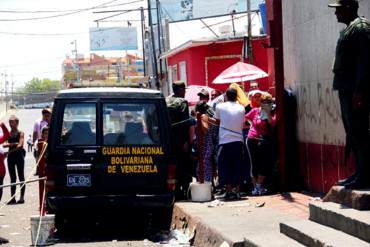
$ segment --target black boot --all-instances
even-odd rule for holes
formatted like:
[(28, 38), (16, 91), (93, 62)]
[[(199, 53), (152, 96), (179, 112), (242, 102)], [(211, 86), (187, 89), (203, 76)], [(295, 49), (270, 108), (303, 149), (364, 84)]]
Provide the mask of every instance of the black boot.
[(370, 188), (370, 184), (368, 180), (365, 179), (361, 176), (357, 176), (353, 181), (346, 184), (344, 185), (345, 189), (355, 190), (362, 189), (366, 189)]
[(9, 240), (8, 240), (4, 238), (0, 237), (0, 245), (3, 244), (9, 243)]
[(336, 185), (340, 186), (344, 186), (349, 183), (350, 183), (356, 179), (357, 175), (357, 173), (354, 173), (354, 174), (344, 179), (338, 180), (336, 184)]

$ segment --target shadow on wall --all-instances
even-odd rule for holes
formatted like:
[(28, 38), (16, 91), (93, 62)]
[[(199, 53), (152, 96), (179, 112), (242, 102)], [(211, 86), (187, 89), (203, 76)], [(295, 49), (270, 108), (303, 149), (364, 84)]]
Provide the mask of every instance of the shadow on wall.
[(284, 144), (286, 148), (286, 155), (285, 153), (286, 161), (286, 185), (288, 191), (299, 191), (304, 188), (303, 177), (300, 171), (299, 163), (298, 158), (298, 150), (297, 127), (297, 101), (296, 96), (288, 89), (284, 89), (284, 99), (285, 103), (284, 116), (285, 120), (286, 136)]

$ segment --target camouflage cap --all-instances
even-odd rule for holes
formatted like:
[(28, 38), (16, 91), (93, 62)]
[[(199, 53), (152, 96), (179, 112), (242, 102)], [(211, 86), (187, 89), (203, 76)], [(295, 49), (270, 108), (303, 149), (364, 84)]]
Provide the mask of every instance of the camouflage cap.
[(172, 86), (173, 84), (173, 87), (185, 87), (186, 85), (184, 81), (179, 80), (174, 82), (173, 82)]
[(209, 93), (208, 90), (207, 90), (204, 88), (202, 88), (200, 92), (196, 95), (201, 96), (209, 97)]
[(333, 8), (345, 6), (354, 7), (358, 7), (359, 5), (358, 0), (337, 0), (333, 1), (334, 2), (328, 4), (329, 7), (333, 7)]

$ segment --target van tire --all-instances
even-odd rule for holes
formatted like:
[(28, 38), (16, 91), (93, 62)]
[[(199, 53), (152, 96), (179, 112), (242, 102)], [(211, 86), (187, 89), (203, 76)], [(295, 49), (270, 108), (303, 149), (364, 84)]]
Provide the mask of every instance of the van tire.
[(153, 216), (153, 225), (156, 229), (161, 230), (170, 230), (171, 226), (172, 220), (173, 207), (168, 207), (170, 208), (165, 207), (167, 208), (163, 208), (157, 209), (155, 210)]
[(55, 216), (55, 228), (57, 229), (57, 233), (60, 234), (64, 234), (67, 228), (66, 225), (67, 224), (65, 215), (64, 215), (60, 213), (56, 213)]

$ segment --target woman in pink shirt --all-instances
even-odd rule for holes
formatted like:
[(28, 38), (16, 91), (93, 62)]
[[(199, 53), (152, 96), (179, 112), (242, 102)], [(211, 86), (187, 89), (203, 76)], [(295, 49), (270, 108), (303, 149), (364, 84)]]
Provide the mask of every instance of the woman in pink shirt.
[(266, 92), (261, 95), (261, 106), (254, 108), (248, 113), (245, 115), (245, 119), (251, 124), (246, 143), (251, 165), (251, 169), (250, 173), (254, 187), (251, 195), (264, 195), (267, 191), (263, 185), (265, 178), (269, 173), (271, 171), (274, 160), (273, 131), (276, 124), (276, 116), (273, 107), (272, 96)]
[[(4, 164), (4, 160), (6, 156), (6, 154), (4, 149), (1, 145), (0, 150), (0, 186), (3, 185), (3, 181), (6, 173), (5, 165)], [(7, 128), (3, 122), (2, 124), (1, 122), (0, 127), (2, 130), (2, 136), (0, 136), (0, 144), (4, 143), (8, 138), (10, 134)], [(4, 189), (0, 188), (0, 201), (1, 201), (3, 190)]]

